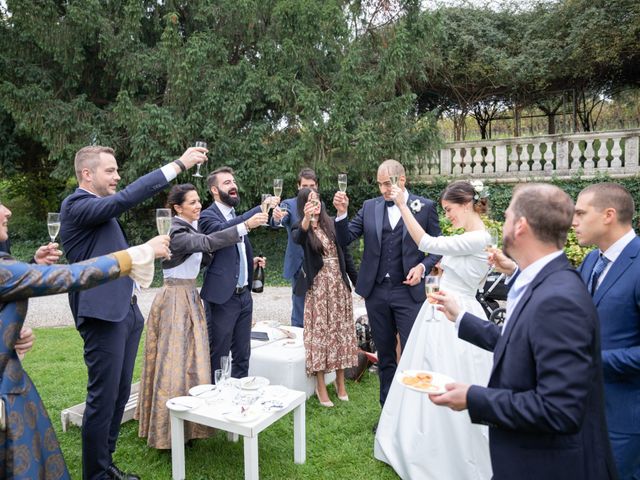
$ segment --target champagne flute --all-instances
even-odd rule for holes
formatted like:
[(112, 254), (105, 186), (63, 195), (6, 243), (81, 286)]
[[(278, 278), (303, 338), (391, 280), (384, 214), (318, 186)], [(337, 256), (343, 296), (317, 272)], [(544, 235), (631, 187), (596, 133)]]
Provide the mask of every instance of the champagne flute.
[(338, 174), (338, 188), (340, 192), (346, 192), (347, 184), (347, 174)]
[(223, 356), (220, 358), (220, 362), (222, 373), (222, 378), (225, 384), (226, 384), (231, 375), (231, 356), (229, 355), (227, 356)]
[[(202, 178), (202, 175), (200, 173), (201, 163), (196, 164), (196, 172), (191, 176), (195, 177)], [(194, 145), (196, 147), (207, 148), (207, 143), (203, 141), (196, 141)]]
[[(262, 194), (261, 197), (261, 211), (264, 213), (268, 213), (268, 212), (270, 208), (271, 197), (273, 197), (269, 194)], [(268, 225), (268, 223), (266, 223), (262, 225)]]
[(317, 221), (317, 217), (315, 211), (320, 204), (319, 200), (318, 200), (317, 196), (313, 196), (315, 197), (309, 199), (309, 200), (312, 204), (314, 207), (314, 213), (311, 214), (310, 220), (313, 224)]
[(162, 208), (160, 209), (156, 209), (156, 224), (159, 235), (168, 235), (170, 230), (171, 224), (171, 210), (166, 208)]
[(393, 186), (397, 186), (398, 184), (398, 178), (399, 176), (395, 168), (388, 168), (388, 172), (390, 181)]
[(47, 221), (48, 231), (52, 244), (59, 233), (60, 227), (60, 217), (59, 219), (60, 214), (56, 212), (50, 212), (47, 216)]
[(425, 290), (427, 298), (428, 303), (430, 304), (431, 314), (430, 318), (426, 321), (437, 321), (435, 314), (435, 300), (433, 300), (432, 295), (439, 292), (440, 276), (430, 275), (425, 276)]
[[(288, 214), (289, 214), (287, 204), (283, 203), (280, 206), (276, 207), (278, 210), (282, 211), (285, 215)], [(281, 227), (282, 227), (282, 220), (284, 219), (284, 215), (277, 224)]]
[(500, 233), (498, 228), (492, 227), (487, 230), (490, 238), (488, 248), (495, 249), (497, 250), (500, 237)]
[(277, 178), (273, 180), (273, 188), (274, 196), (279, 197), (281, 197), (282, 192), (283, 188), (283, 179), (282, 179)]

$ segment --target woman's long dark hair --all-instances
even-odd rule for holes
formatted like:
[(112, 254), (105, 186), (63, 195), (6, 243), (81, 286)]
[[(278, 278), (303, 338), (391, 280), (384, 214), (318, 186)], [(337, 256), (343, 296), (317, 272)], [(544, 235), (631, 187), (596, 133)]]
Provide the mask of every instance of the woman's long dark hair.
[[(318, 227), (321, 228), (331, 241), (335, 242), (336, 237), (335, 232), (334, 220), (327, 214), (325, 206), (318, 194), (318, 198), (321, 206), (320, 213), (318, 217)], [(315, 189), (307, 188), (303, 188), (299, 190), (297, 198), (297, 206), (298, 216), (301, 223), (304, 216), (304, 207), (308, 200), (309, 196), (312, 191), (318, 193)], [(322, 255), (326, 253), (319, 238), (314, 234), (314, 229), (310, 226), (307, 233), (308, 242), (313, 251)]]

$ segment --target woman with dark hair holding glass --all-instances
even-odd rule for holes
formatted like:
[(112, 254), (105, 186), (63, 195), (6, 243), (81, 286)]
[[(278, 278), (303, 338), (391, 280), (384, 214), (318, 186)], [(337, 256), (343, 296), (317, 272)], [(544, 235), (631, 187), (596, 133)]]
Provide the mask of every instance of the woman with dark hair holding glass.
[(304, 252), (303, 269), (295, 286), (295, 295), (305, 295), (304, 314), (304, 342), (306, 353), (306, 375), (316, 375), (316, 392), (321, 406), (332, 407), (333, 403), (329, 397), (324, 377), (325, 372), (336, 371), (336, 388), (338, 400), (349, 401), (345, 383), (344, 369), (357, 364), (357, 343), (353, 313), (351, 291), (345, 265), (345, 258), (342, 250), (336, 242), (334, 220), (328, 216), (317, 191), (304, 187), (298, 193), (297, 206), (300, 222), (294, 225), (291, 232), (293, 241), (301, 245)]
[[(167, 206), (176, 214), (172, 219), (170, 238), (171, 259), (162, 263), (164, 286), (154, 299), (147, 322), (144, 359), (136, 415), (139, 420), (139, 437), (147, 437), (147, 444), (151, 447), (161, 449), (171, 449), (169, 413), (165, 403), (171, 398), (188, 394), (188, 390), (193, 386), (211, 383), (209, 344), (205, 314), (195, 283), (201, 267), (210, 263), (214, 251), (236, 243), (241, 240), (236, 226), (207, 235), (199, 233), (197, 225), (202, 206), (196, 189), (191, 183), (173, 186), (168, 195)], [(211, 430), (206, 427), (186, 422), (185, 427), (185, 440), (210, 437)], [(247, 221), (248, 227), (253, 228), (266, 221), (266, 215), (258, 214)]]
[[(435, 406), (426, 394), (409, 390), (396, 381), (392, 385), (383, 409), (376, 434), (374, 452), (376, 458), (390, 464), (401, 478), (489, 480), (492, 476), (487, 427), (470, 423), (467, 415)], [(422, 251), (443, 256), (439, 263), (442, 273), (439, 289), (455, 295), (462, 309), (482, 318), (487, 316), (474, 296), (489, 272), (487, 248), (492, 241), (481, 217), (488, 210), (488, 193), (482, 182), (456, 181), (447, 186), (441, 197), (441, 205), (455, 229), (464, 229), (464, 234), (434, 237), (427, 234), (413, 217), (411, 210), (419, 209), (419, 205), (407, 205), (405, 194), (395, 186), (392, 195), (400, 210), (407, 231)], [(397, 368), (397, 374), (407, 370), (425, 370), (447, 375), (457, 381), (470, 384), (487, 385), (492, 365), (492, 354), (458, 338), (455, 325), (426, 301), (416, 319)]]

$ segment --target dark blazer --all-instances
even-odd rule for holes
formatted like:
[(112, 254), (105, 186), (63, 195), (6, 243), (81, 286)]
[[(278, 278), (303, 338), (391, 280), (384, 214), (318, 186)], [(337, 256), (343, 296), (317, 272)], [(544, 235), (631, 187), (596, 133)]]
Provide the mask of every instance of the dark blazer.
[[(609, 430), (620, 433), (630, 433), (637, 434), (640, 429), (640, 239), (636, 237), (625, 248), (610, 268), (594, 295), (593, 300), (599, 313), (602, 347), (602, 364), (604, 371), (604, 382), (607, 420)], [(596, 249), (588, 254), (578, 270), (583, 280), (587, 284), (600, 252)]]
[[(158, 169), (140, 178), (113, 195), (99, 197), (79, 188), (62, 202), (60, 213), (61, 226), (60, 231), (60, 239), (68, 261), (73, 263), (128, 248), (127, 238), (116, 217), (155, 194), (169, 185), (162, 171)], [(81, 318), (94, 318), (107, 321), (118, 322), (125, 318), (130, 308), (129, 299), (133, 292), (133, 281), (128, 277), (122, 277), (114, 281), (89, 290), (69, 294), (69, 300), (72, 312), (77, 325)]]
[(467, 395), (468, 410), (472, 422), (489, 425), (491, 458), (495, 480), (531, 479), (556, 480), (605, 480), (617, 477), (606, 429), (598, 317), (588, 292), (578, 274), (570, 266), (564, 253), (544, 267), (527, 288), (510, 317), (502, 336), (501, 327), (466, 313), (459, 324), (459, 337), (485, 349), (494, 351), (494, 363), (488, 387), (471, 386)]
[[(381, 256), (381, 244), (385, 202), (382, 196), (374, 199), (366, 200), (362, 207), (353, 220), (342, 219), (336, 222), (336, 232), (338, 243), (344, 248), (359, 237), (364, 236), (364, 250), (355, 290), (361, 297), (368, 298), (374, 286)], [(416, 244), (403, 225), (403, 239), (402, 246), (404, 274), (406, 276), (410, 269), (421, 263), (425, 266), (425, 272), (427, 275), (441, 257), (436, 255), (426, 255), (418, 249)], [(416, 201), (423, 203), (420, 211), (414, 213), (415, 217), (425, 231), (432, 236), (437, 236), (441, 235), (436, 207), (434, 202), (425, 198), (410, 194), (408, 201), (409, 205)], [(413, 298), (416, 302), (422, 302), (426, 299), (424, 287), (424, 282), (420, 283), (414, 286), (408, 287)]]
[[(322, 255), (312, 250), (308, 241), (308, 231), (302, 229), (297, 222), (292, 228), (291, 234), (294, 242), (302, 247), (304, 253), (303, 262), (303, 273), (299, 276), (294, 289), (295, 294), (301, 296), (305, 295), (307, 291), (313, 284), (314, 278), (324, 265)], [(345, 260), (345, 256), (340, 245), (336, 243), (337, 251), (340, 269), (343, 281), (351, 291)]]
[[(218, 250), (212, 261), (207, 268), (200, 294), (201, 298), (207, 301), (218, 304), (224, 304), (230, 299), (237, 285), (239, 264), (239, 257), (237, 248), (235, 244)], [(261, 210), (258, 206), (228, 221), (226, 219), (214, 202), (202, 212), (199, 221), (199, 230), (205, 234), (217, 232), (238, 224), (250, 218)], [(246, 252), (249, 277), (248, 276), (249, 287), (251, 284), (251, 275), (253, 263), (253, 253), (251, 243), (245, 234), (244, 241)]]
[(162, 263), (162, 269), (168, 269), (173, 268), (181, 264), (194, 253), (203, 253), (202, 258), (201, 265), (205, 266), (209, 265), (214, 255), (214, 252), (222, 248), (235, 244), (240, 241), (240, 237), (235, 226), (230, 227), (224, 230), (207, 235), (200, 233), (187, 222), (175, 216), (172, 218), (171, 229), (169, 234), (171, 238), (170, 247), (172, 255), (170, 260), (164, 260)]

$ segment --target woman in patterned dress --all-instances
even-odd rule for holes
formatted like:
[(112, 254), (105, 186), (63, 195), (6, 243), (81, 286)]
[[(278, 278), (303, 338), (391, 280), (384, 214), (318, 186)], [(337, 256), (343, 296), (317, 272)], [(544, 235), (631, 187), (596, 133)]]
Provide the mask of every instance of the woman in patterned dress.
[[(202, 266), (210, 263), (214, 251), (234, 244), (241, 241), (237, 225), (208, 235), (198, 233), (197, 224), (201, 210), (201, 203), (196, 189), (191, 183), (173, 186), (168, 195), (167, 206), (175, 212), (170, 232), (172, 259), (163, 262), (164, 286), (154, 299), (147, 322), (144, 361), (141, 379), (141, 385), (135, 417), (139, 420), (139, 436), (147, 439), (148, 446), (159, 449), (171, 449), (171, 443), (169, 414), (166, 403), (170, 398), (187, 395), (190, 388), (197, 385), (211, 383), (209, 343), (204, 309), (196, 285), (196, 278)], [(186, 422), (184, 440), (209, 437), (212, 432), (211, 428)], [(250, 229), (266, 222), (266, 214), (258, 214), (246, 221)]]
[[(71, 265), (38, 265), (18, 262), (3, 252), (0, 256), (0, 393), (2, 411), (0, 422), (0, 478), (15, 479), (70, 479), (52, 424), (37, 391), (22, 365), (14, 348), (26, 316), (29, 298), (87, 289), (128, 274), (147, 286), (153, 276), (153, 260), (155, 256), (168, 255), (168, 237), (162, 236), (152, 240), (147, 244)], [(12, 213), (0, 203), (0, 241), (7, 240), (7, 223)], [(140, 259), (132, 264), (132, 258)]]
[(336, 371), (336, 385), (337, 395), (340, 400), (349, 401), (345, 385), (344, 369), (357, 364), (357, 344), (350, 286), (346, 271), (343, 251), (336, 242), (334, 220), (328, 215), (316, 191), (305, 187), (298, 192), (297, 207), (301, 221), (292, 227), (291, 233), (293, 241), (301, 245), (304, 252), (303, 269), (295, 287), (295, 295), (305, 295), (304, 316), (304, 342), (306, 353), (306, 367), (307, 375), (316, 375), (316, 393), (321, 405), (328, 407), (333, 406), (328, 394), (324, 378), (324, 372)]

